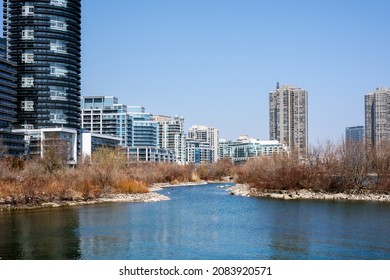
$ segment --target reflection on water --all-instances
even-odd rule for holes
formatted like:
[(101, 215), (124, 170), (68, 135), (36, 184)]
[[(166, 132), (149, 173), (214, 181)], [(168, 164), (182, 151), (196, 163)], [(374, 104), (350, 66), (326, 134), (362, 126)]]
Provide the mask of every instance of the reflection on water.
[(356, 202), (310, 201), (288, 201), (230, 196), (224, 189), (216, 188), (216, 183), (205, 186), (191, 187), (180, 187), (168, 189), (161, 192), (169, 196), (172, 200), (156, 203), (118, 203), (59, 209), (51, 209), (0, 214), (0, 256), (4, 259), (390, 259), (390, 203)]
[(78, 214), (76, 209), (50, 209), (10, 212), (0, 213), (0, 259), (42, 259), (46, 260), (53, 259), (59, 260), (64, 259), (79, 259), (81, 256), (79, 245), (79, 237), (75, 233), (75, 229), (79, 228)]

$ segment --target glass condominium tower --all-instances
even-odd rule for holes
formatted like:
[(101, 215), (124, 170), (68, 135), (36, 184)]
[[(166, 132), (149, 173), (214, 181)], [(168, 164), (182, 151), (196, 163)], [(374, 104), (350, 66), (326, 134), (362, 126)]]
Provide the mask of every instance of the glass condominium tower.
[(81, 0), (39, 0), (35, 1), (3, 0), (4, 36), (7, 42), (7, 58), (16, 64), (17, 76), (17, 120), (15, 128), (26, 129), (35, 129), (61, 127), (79, 129), (81, 120), (80, 91), (81, 45)]

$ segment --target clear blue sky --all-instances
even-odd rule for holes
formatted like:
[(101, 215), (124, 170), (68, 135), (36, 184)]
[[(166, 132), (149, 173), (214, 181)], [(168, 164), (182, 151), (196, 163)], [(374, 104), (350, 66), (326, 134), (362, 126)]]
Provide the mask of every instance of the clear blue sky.
[(314, 144), (328, 139), (338, 141), (343, 137), (346, 126), (364, 125), (364, 95), (380, 86), (390, 86), (390, 1), (384, 0), (349, 1), (333, 0), (320, 1), (308, 0), (295, 1), (289, 0), (117, 0), (110, 1), (95, 0), (82, 0), (82, 95), (114, 95), (124, 104), (145, 106), (147, 111), (154, 114), (181, 115), (185, 117), (186, 128), (196, 124), (219, 128), (221, 138), (234, 139), (243, 133), (261, 139), (268, 139), (268, 93), (275, 88), (276, 81), (301, 87), (309, 91), (309, 142)]

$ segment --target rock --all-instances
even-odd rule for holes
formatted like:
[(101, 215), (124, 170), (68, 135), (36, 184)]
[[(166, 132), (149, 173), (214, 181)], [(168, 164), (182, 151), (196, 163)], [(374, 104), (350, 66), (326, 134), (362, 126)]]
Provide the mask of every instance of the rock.
[(312, 192), (311, 192), (306, 189), (302, 189), (298, 191), (297, 190), (297, 195), (301, 197), (308, 197), (312, 195)]
[(284, 195), (279, 193), (272, 193), (268, 196), (271, 198), (279, 199), (283, 199), (284, 197)]
[(346, 194), (340, 193), (339, 193), (334, 195), (334, 199), (345, 200), (351, 197)]
[(284, 200), (290, 200), (294, 199), (291, 194), (284, 194), (283, 197)]
[(44, 207), (57, 207), (61, 206), (57, 203), (49, 202), (47, 203), (42, 203), (41, 205)]
[(231, 195), (244, 196), (249, 196), (250, 194), (250, 187), (248, 185), (244, 184), (236, 184), (236, 185), (230, 188), (229, 189)]
[(325, 194), (321, 197), (323, 197), (323, 199), (328, 200), (334, 200), (335, 199), (334, 196), (335, 195)]

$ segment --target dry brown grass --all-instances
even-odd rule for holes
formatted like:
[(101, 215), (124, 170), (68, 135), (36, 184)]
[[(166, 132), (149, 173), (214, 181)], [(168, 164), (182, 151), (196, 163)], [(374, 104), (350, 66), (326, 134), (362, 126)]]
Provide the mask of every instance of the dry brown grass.
[(146, 182), (145, 182), (134, 180), (125, 179), (118, 182), (118, 183), (115, 187), (116, 191), (120, 193), (132, 194), (137, 193), (145, 193), (149, 192)]

